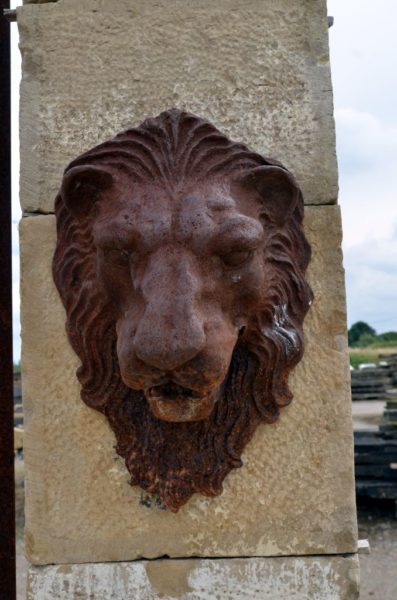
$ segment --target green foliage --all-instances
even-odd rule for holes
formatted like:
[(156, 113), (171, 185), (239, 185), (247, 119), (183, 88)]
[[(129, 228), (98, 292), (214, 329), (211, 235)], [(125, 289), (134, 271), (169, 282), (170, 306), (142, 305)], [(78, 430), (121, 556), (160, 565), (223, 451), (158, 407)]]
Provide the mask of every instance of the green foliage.
[(358, 339), (357, 341), (352, 344), (352, 347), (363, 348), (372, 347), (373, 344), (376, 340), (376, 336), (372, 335), (369, 333), (363, 333)]
[(349, 346), (353, 347), (356, 346), (360, 339), (362, 335), (376, 336), (376, 331), (370, 326), (366, 323), (362, 321), (358, 321), (352, 325), (348, 332), (348, 338)]
[(370, 352), (364, 350), (361, 352), (350, 352), (350, 363), (352, 367), (357, 368), (364, 363), (373, 363), (377, 364), (379, 359), (378, 358), (378, 352), (374, 351)]
[(368, 348), (391, 347), (397, 346), (397, 332), (391, 331), (380, 334), (376, 334), (375, 330), (365, 322), (359, 321), (352, 325), (348, 332), (348, 336), (349, 346), (353, 348)]
[(393, 345), (397, 345), (397, 332), (391, 331), (387, 332), (380, 334), (379, 333), (376, 337), (376, 341), (379, 342), (384, 342), (388, 343), (392, 341)]
[(348, 332), (348, 336), (350, 351), (350, 363), (355, 368), (364, 363), (373, 363), (377, 364), (379, 361), (379, 354), (383, 352), (389, 353), (395, 351), (397, 354), (397, 332), (391, 331), (379, 334), (369, 325), (362, 320), (353, 324)]

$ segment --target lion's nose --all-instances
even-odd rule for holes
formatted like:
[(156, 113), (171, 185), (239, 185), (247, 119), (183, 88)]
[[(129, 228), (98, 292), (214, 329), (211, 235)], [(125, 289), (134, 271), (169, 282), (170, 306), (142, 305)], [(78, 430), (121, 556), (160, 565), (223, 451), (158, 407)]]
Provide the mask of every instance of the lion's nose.
[(146, 364), (159, 370), (172, 371), (179, 368), (192, 359), (202, 350), (205, 344), (205, 335), (203, 326), (196, 314), (180, 315), (176, 323), (172, 317), (147, 310), (137, 329), (134, 340), (134, 347), (137, 357)]

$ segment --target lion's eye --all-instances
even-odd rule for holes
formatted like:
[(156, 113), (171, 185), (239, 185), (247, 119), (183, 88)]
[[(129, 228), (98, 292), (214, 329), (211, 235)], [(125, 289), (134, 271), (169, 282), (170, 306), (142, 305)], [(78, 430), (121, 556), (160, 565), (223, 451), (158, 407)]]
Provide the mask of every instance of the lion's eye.
[(225, 265), (232, 267), (236, 267), (241, 265), (247, 261), (251, 257), (253, 252), (250, 250), (236, 250), (222, 256), (222, 260)]
[(125, 266), (129, 265), (130, 261), (130, 254), (127, 250), (119, 249), (106, 249), (105, 252), (106, 259), (118, 266)]

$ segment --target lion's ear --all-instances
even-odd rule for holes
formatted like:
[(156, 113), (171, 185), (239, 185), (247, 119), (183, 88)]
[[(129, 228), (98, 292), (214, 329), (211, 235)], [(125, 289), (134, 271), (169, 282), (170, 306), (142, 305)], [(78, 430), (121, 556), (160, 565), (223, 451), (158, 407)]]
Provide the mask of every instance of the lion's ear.
[(272, 221), (279, 225), (283, 225), (294, 210), (299, 200), (300, 192), (295, 180), (293, 176), (288, 171), (276, 166), (259, 166), (246, 171), (239, 179), (239, 183), (246, 187), (254, 188), (258, 192), (262, 199), (265, 212)]
[(64, 174), (60, 194), (66, 206), (74, 216), (79, 216), (88, 212), (93, 204), (99, 197), (102, 191), (109, 188), (113, 183), (113, 178), (110, 173), (97, 166), (84, 165), (86, 166), (77, 166), (72, 168)]

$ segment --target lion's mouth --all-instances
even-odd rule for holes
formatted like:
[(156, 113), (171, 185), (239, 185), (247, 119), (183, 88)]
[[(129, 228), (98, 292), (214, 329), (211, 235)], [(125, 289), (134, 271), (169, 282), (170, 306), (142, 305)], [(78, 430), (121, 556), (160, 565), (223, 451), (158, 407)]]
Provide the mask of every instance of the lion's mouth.
[(201, 393), (195, 390), (180, 385), (172, 381), (160, 385), (154, 386), (148, 389), (145, 393), (147, 399), (151, 410), (158, 419), (174, 422), (195, 421), (207, 418), (211, 413), (217, 397), (216, 393), (210, 392)]
[(152, 387), (148, 390), (148, 396), (151, 398), (167, 398), (171, 400), (197, 398), (201, 397), (199, 393), (191, 389), (177, 384), (173, 382), (167, 382), (167, 383), (160, 385)]

